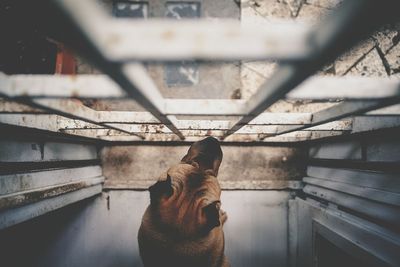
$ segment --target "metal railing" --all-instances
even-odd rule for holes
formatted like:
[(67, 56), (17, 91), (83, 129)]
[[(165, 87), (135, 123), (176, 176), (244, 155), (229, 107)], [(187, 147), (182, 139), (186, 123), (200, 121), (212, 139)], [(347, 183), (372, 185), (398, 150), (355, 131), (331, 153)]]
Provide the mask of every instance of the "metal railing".
[[(86, 122), (85, 126), (63, 128), (64, 132), (80, 131), (81, 136), (84, 130), (121, 132), (132, 136), (132, 140), (139, 140), (144, 137), (142, 133), (173, 133), (182, 140), (197, 130), (196, 135), (216, 134), (222, 140), (235, 133), (264, 135), (258, 139), (304, 130), (311, 130), (348, 131), (348, 122), (336, 120), (395, 104), (400, 102), (400, 81), (388, 78), (344, 77), (314, 77), (304, 81), (381, 26), (396, 19), (397, 0), (347, 0), (327, 18), (312, 27), (291, 23), (273, 23), (267, 28), (246, 28), (233, 21), (209, 21), (200, 19), (180, 21), (156, 19), (140, 20), (114, 19), (92, 0), (53, 0), (51, 5), (59, 13), (71, 32), (79, 38), (79, 46), (75, 47), (107, 75), (87, 76), (82, 74), (72, 78), (68, 76), (22, 75), (0, 75), (0, 96), (49, 111), (65, 117)], [(266, 80), (249, 100), (207, 99), (165, 99), (142, 63), (151, 62), (165, 62), (186, 60), (209, 61), (249, 60), (277, 60), (279, 64), (270, 79)], [(344, 101), (332, 107), (310, 114), (268, 114), (263, 112), (281, 98), (321, 100), (339, 99)], [(131, 97), (149, 112), (100, 112), (67, 100), (71, 98), (119, 99)], [(212, 115), (238, 117), (233, 123), (229, 120), (177, 120), (176, 115)], [(157, 124), (144, 131), (122, 123), (137, 124)], [(0, 123), (12, 124), (12, 118), (1, 115)], [(330, 122), (337, 124), (316, 128), (315, 126)], [(297, 122), (289, 123), (297, 115)], [(162, 125), (166, 126), (169, 130), (163, 129)]]

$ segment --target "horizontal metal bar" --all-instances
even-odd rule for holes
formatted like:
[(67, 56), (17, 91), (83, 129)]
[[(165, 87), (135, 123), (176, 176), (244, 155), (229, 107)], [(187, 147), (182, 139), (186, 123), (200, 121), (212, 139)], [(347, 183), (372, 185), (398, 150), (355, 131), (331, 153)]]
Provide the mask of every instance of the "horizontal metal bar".
[[(67, 133), (71, 133), (80, 135), (93, 136), (122, 136), (117, 131), (106, 129), (60, 129), (60, 132)], [(269, 136), (273, 136), (276, 131), (276, 127), (273, 126), (259, 127), (254, 128), (250, 126), (247, 128), (243, 128), (235, 134), (240, 135), (261, 135), (263, 139)], [(155, 126), (153, 127), (146, 126), (130, 127), (128, 125), (128, 128), (135, 132), (144, 136), (147, 134), (152, 134), (156, 133), (161, 134), (172, 134), (172, 132), (164, 127)], [(226, 132), (223, 130), (200, 130), (180, 129), (182, 133), (185, 137), (196, 136), (206, 136), (221, 137)], [(310, 131), (325, 132), (329, 133), (332, 132), (344, 132), (344, 130), (333, 130), (321, 129), (319, 130), (312, 130)]]
[(288, 99), (307, 99), (318, 100), (341, 99), (357, 100), (358, 99), (375, 99), (396, 97), (400, 95), (400, 79), (396, 78), (365, 77), (361, 76), (329, 77), (330, 76), (322, 77), (314, 76), (306, 80), (285, 96)]
[[(82, 127), (98, 128), (100, 126), (77, 120), (73, 120), (62, 117), (57, 115), (41, 114), (34, 114), (36, 115), (28, 114), (19, 114), (21, 115), (13, 114), (0, 114), (0, 124), (10, 125), (23, 127), (54, 132), (60, 132), (60, 129), (64, 129), (73, 125), (77, 128)], [(96, 138), (92, 135), (88, 135), (85, 131), (75, 135), (78, 136), (92, 138)], [(135, 135), (131, 135), (131, 140), (142, 140), (143, 138)], [(68, 134), (73, 134), (72, 132)], [(112, 131), (111, 129), (108, 131)]]
[(96, 42), (96, 46), (109, 61), (120, 62), (133, 61), (177, 61), (190, 59), (207, 60), (269, 59), (302, 59), (312, 52), (305, 36), (309, 28), (303, 23), (271, 23), (269, 27), (262, 28), (241, 25), (240, 21), (228, 20), (208, 20), (204, 19), (190, 20), (152, 19), (144, 20), (114, 19), (94, 1), (68, 0), (70, 1), (60, 1), (66, 9), (73, 11), (74, 19), (84, 26), (92, 42)]
[[(334, 121), (316, 126), (312, 126), (311, 117), (311, 113), (263, 113), (257, 118), (238, 132), (238, 134), (257, 134), (258, 138), (248, 137), (255, 140), (264, 139), (273, 140), (273, 136), (283, 129), (293, 132), (303, 128), (303, 132), (311, 131), (313, 135), (321, 137), (333, 136), (340, 132), (345, 133), (352, 133), (364, 131), (370, 131), (383, 128), (388, 128), (399, 127), (400, 123), (398, 118), (393, 116), (357, 116), (352, 120)], [(91, 124), (83, 121), (64, 118), (57, 115), (41, 114), (22, 114), (4, 113), (0, 115), (0, 123), (65, 133), (95, 138), (96, 136), (105, 135), (111, 136), (126, 135), (118, 131), (106, 128), (100, 125)], [(117, 126), (126, 131), (136, 133), (141, 135), (151, 133), (171, 133), (171, 131), (158, 122), (147, 112), (99, 112), (99, 120), (114, 121), (118, 123), (108, 122), (112, 126)], [(229, 128), (232, 122), (225, 120), (178, 120), (174, 117), (174, 122), (179, 130), (183, 130), (185, 134), (190, 136), (214, 134), (219, 137), (223, 132)], [(136, 117), (136, 121), (130, 121), (129, 117)], [(142, 140), (138, 137), (134, 136), (132, 140)]]
[(344, 1), (337, 10), (320, 23), (315, 26), (313, 31), (311, 31), (308, 37), (313, 47), (313, 54), (306, 61), (288, 64), (289, 63), (282, 63), (277, 67), (275, 72), (270, 79), (267, 80), (248, 101), (248, 114), (238, 121), (225, 135), (226, 137), (235, 132), (252, 120), (256, 116), (261, 113), (278, 100), (282, 98), (289, 92), (311, 75), (333, 60), (345, 51), (351, 47), (372, 31), (385, 23), (398, 17), (393, 10), (396, 6), (396, 1), (390, 0), (379, 2), (372, 0), (353, 0), (351, 1)]
[(75, 191), (61, 195), (55, 197), (12, 209), (9, 209), (4, 211), (0, 211), (0, 229), (3, 229), (19, 223), (58, 209), (71, 204), (98, 194), (102, 193), (102, 185), (98, 184), (90, 187), (85, 188)]
[[(19, 126), (34, 127), (35, 125), (43, 129), (47, 124), (49, 130), (54, 131), (76, 129), (83, 130), (90, 130), (108, 132), (112, 131), (114, 135), (121, 134), (121, 131), (109, 129), (108, 126), (118, 126), (118, 128), (130, 133), (173, 133), (161, 123), (149, 122), (139, 122), (109, 123), (105, 126), (97, 125), (78, 120), (73, 120), (64, 118), (57, 115), (41, 114), (19, 114), (5, 113), (0, 115), (0, 123), (5, 123)], [(279, 126), (286, 123), (290, 125), (300, 125), (304, 122), (305, 118), (309, 117), (307, 113), (294, 114), (284, 113), (265, 113), (256, 120), (237, 132), (241, 134), (258, 133), (264, 133), (275, 134)], [(175, 120), (174, 122), (179, 130), (187, 130), (193, 133), (209, 132), (218, 131), (222, 132), (230, 128), (231, 121), (201, 120)], [(344, 120), (329, 123), (308, 129), (308, 131), (351, 131), (352, 127), (352, 120)], [(120, 119), (116, 116), (115, 120), (118, 121)], [(145, 116), (148, 113), (143, 112)], [(106, 119), (111, 119), (110, 116)]]
[(306, 185), (303, 190), (306, 193), (312, 195), (316, 197), (321, 198), (333, 203), (347, 208), (380, 220), (396, 225), (400, 224), (400, 208), (392, 205), (388, 205), (370, 200), (354, 196), (349, 194), (327, 189), (320, 187), (312, 185)]
[[(0, 94), (10, 97), (52, 98), (107, 99), (115, 99), (125, 98), (127, 95), (119, 86), (105, 75), (62, 75), (58, 76), (50, 75), (6, 75), (0, 72)], [(289, 99), (303, 99), (316, 100), (339, 99), (375, 99), (388, 98), (399, 95), (400, 91), (400, 80), (395, 78), (369, 77), (348, 76), (344, 77), (330, 77), (316, 76), (308, 79), (299, 85), (285, 97)], [(244, 100), (210, 99), (201, 99), (195, 100), (183, 99), (165, 99), (158, 105), (168, 114), (178, 114), (183, 111), (176, 110), (176, 105), (183, 105), (184, 110), (188, 110), (185, 106), (189, 106), (194, 104), (199, 106), (204, 105), (202, 109), (209, 108), (214, 108), (218, 114), (225, 109), (232, 110), (238, 114), (243, 115), (245, 111)], [(138, 78), (142, 75), (140, 70), (134, 72), (134, 79), (142, 82), (142, 87), (146, 88), (153, 87), (154, 92), (154, 85), (148, 85), (149, 81)], [(189, 110), (182, 114), (189, 114), (194, 111)], [(224, 107), (232, 104), (232, 107)], [(242, 112), (238, 111), (243, 108)]]
[(164, 99), (164, 110), (165, 114), (170, 115), (242, 115), (247, 113), (246, 102), (245, 100), (236, 100), (214, 99)]
[(305, 129), (311, 127), (315, 126), (332, 121), (344, 118), (353, 115), (358, 115), (373, 110), (394, 104), (400, 102), (400, 98), (394, 98), (390, 99), (383, 100), (355, 101), (346, 101), (334, 106), (324, 110), (322, 110), (313, 114), (311, 123), (309, 124), (298, 126), (280, 126), (276, 134), (282, 134)]
[(383, 115), (400, 115), (400, 104), (396, 104), (394, 105), (393, 105), (382, 108), (372, 111), (366, 113), (365, 115), (378, 115), (376, 116)]
[(209, 60), (231, 60), (250, 59), (297, 60), (305, 58), (310, 52), (310, 47), (305, 37), (309, 27), (298, 23), (271, 23), (264, 28), (240, 25), (240, 21), (226, 20), (212, 21), (204, 19), (190, 20), (151, 19), (147, 20), (132, 20), (114, 19), (102, 22), (101, 26), (104, 30), (99, 38), (103, 41), (102, 45), (107, 53), (108, 59), (112, 61), (126, 61), (130, 60), (149, 61)]
[(102, 170), (100, 166), (86, 166), (88, 167), (71, 168), (51, 170), (38, 171), (34, 172), (20, 173), (7, 175), (0, 175), (0, 195), (8, 194), (28, 190), (35, 189), (43, 187), (66, 183), (93, 177), (102, 176)]
[[(222, 131), (230, 129), (230, 121), (203, 121), (177, 120), (175, 124), (179, 130), (188, 130), (194, 133), (203, 131), (204, 132), (209, 131), (210, 134), (216, 131)], [(161, 124), (110, 124), (113, 125), (118, 125), (119, 128), (123, 128), (127, 131), (134, 133), (170, 133), (172, 132)], [(352, 123), (350, 119), (345, 121), (337, 121), (329, 123), (306, 129), (308, 131), (352, 131)], [(274, 125), (252, 125), (250, 124), (245, 126), (236, 133), (241, 134), (275, 134), (277, 130), (280, 126)]]
[(34, 100), (25, 101), (23, 102), (29, 104), (31, 103), (35, 106), (39, 107), (43, 109), (63, 116), (68, 118), (81, 120), (86, 122), (111, 129), (130, 134), (134, 134), (124, 129), (117, 126), (110, 125), (106, 123), (101, 123), (97, 116), (97, 111), (89, 108), (84, 105), (78, 100), (71, 100), (63, 99), (59, 100), (49, 99), (32, 99)]
[[(306, 132), (302, 131), (297, 132), (278, 136), (271, 136), (267, 134), (234, 134), (225, 139), (220, 141), (230, 142), (234, 142), (238, 143), (245, 142), (245, 143), (250, 142), (281, 143), (298, 142), (318, 139), (347, 134), (343, 131), (310, 131)], [(149, 133), (144, 135), (144, 140), (139, 140), (136, 138), (135, 140), (133, 136), (124, 135), (115, 135), (117, 136), (109, 135), (96, 135), (96, 138), (109, 141), (116, 142), (160, 142), (181, 141), (176, 135), (164, 133)], [(189, 142), (193, 142), (201, 140), (206, 136), (207, 136), (207, 132), (202, 132), (202, 135), (197, 135), (198, 133), (195, 132), (196, 135), (191, 136), (185, 136), (185, 141)], [(75, 134), (82, 134), (77, 130), (67, 130)], [(213, 134), (219, 134), (214, 132), (213, 132)], [(222, 132), (218, 133), (222, 135)], [(186, 134), (191, 134), (190, 132)]]
[[(78, 105), (76, 106), (68, 107), (68, 111), (77, 112), (76, 115), (86, 114), (90, 118), (101, 124), (100, 127), (105, 123), (114, 124), (157, 124), (161, 123), (149, 112), (112, 111), (99, 111), (91, 109), (72, 100), (74, 102), (67, 102), (67, 106), (74, 105)], [(278, 113), (266, 112), (261, 114), (249, 123), (249, 125), (276, 125), (307, 124), (311, 122), (311, 113)], [(167, 117), (180, 128), (205, 129), (225, 129), (225, 126), (228, 127), (232, 120), (207, 120), (194, 118), (189, 120), (178, 119), (174, 116), (171, 115)], [(3, 113), (20, 113), (39, 114), (43, 113), (44, 110), (32, 108), (29, 106), (16, 102), (0, 100), (0, 115)], [(52, 102), (52, 105), (56, 105), (60, 106), (63, 102), (55, 99), (44, 99), (40, 98), (40, 100), (47, 100)], [(86, 127), (93, 128), (94, 126), (89, 123), (86, 123)], [(230, 102), (230, 100), (225, 101)], [(78, 126), (73, 127), (78, 128)]]
[[(61, 117), (57, 115), (41, 114), (0, 114), (0, 123), (62, 133), (73, 135), (112, 141), (179, 141), (179, 139), (172, 138), (169, 130), (161, 125), (147, 124), (119, 124), (119, 127), (125, 127), (130, 131), (138, 131), (143, 138), (128, 135), (112, 129), (105, 129), (100, 126), (77, 120), (72, 120)], [(279, 137), (272, 137), (276, 133), (277, 125), (269, 125), (267, 120), (265, 125), (249, 125), (239, 133), (225, 141), (236, 142), (263, 141), (268, 142), (292, 142), (309, 140), (344, 134), (351, 130), (351, 125), (350, 121), (343, 121), (335, 122), (305, 131), (301, 131)], [(226, 124), (218, 124), (218, 122), (214, 122), (215, 129), (211, 131), (207, 125), (208, 121), (193, 121), (192, 128), (189, 121), (184, 121), (180, 126), (178, 121), (177, 125), (182, 127), (182, 131), (189, 140), (195, 140), (190, 137), (202, 138), (206, 135), (223, 136), (225, 129), (230, 125)], [(289, 119), (291, 118), (294, 123), (296, 118), (294, 114), (287, 114)], [(273, 114), (266, 114), (264, 119), (273, 116)], [(300, 114), (299, 119), (304, 120), (304, 114)], [(281, 113), (277, 117), (284, 118)], [(264, 122), (259, 119), (258, 123)], [(202, 126), (208, 129), (201, 129)], [(200, 126), (196, 130), (195, 126)], [(280, 119), (278, 122), (283, 123)]]
[(57, 161), (80, 160), (94, 160), (98, 158), (96, 146), (95, 145), (71, 143), (46, 141), (48, 142), (14, 140), (16, 141), (10, 140), (0, 139), (0, 162), (4, 163), (15, 162), (42, 162)]
[[(39, 98), (33, 99), (26, 99), (27, 93), (33, 91), (31, 90), (39, 89), (39, 93), (50, 91), (56, 91), (55, 87), (61, 90), (67, 90), (73, 88), (70, 92), (74, 94), (78, 88), (73, 86), (85, 86), (82, 88), (87, 88), (93, 90), (90, 86), (94, 82), (91, 80), (96, 80), (96, 88), (105, 88), (103, 87), (109, 88), (111, 83), (111, 88), (115, 88), (112, 90), (121, 90), (117, 87), (113, 86), (111, 81), (101, 76), (96, 79), (93, 76), (80, 79), (78, 83), (74, 77), (70, 76), (58, 79), (57, 76), (45, 76), (41, 78), (35, 77), (35, 75), (23, 75), (24, 82), (17, 82), (22, 77), (18, 75), (14, 79), (9, 79), (4, 75), (0, 73), (0, 96), (8, 98), (13, 97), (14, 94), (19, 88), (22, 98), (17, 100), (27, 105), (70, 118), (74, 119), (78, 119), (95, 124), (99, 124), (99, 123), (96, 117), (95, 111), (85, 106), (76, 100), (69, 100), (63, 99), (59, 100)], [(129, 133), (122, 129), (117, 129), (119, 127), (109, 126), (109, 128)]]
[(50, 198), (67, 193), (102, 183), (104, 182), (105, 178), (101, 176), (97, 177), (91, 178), (88, 179), (50, 186), (9, 194), (0, 196), (0, 210), (14, 208), (18, 206), (25, 205), (45, 199)]
[(379, 172), (366, 171), (355, 169), (333, 168), (313, 166), (307, 166), (307, 176), (337, 182), (349, 184), (360, 187), (372, 188), (384, 191), (394, 192), (395, 193), (400, 194), (400, 180), (397, 179), (398, 175), (389, 173)]
[(353, 126), (352, 133), (371, 131), (382, 129), (395, 128), (399, 128), (400, 126), (400, 116), (395, 116), (373, 115), (370, 115), (366, 116), (358, 116), (354, 117), (353, 122), (354, 128)]
[[(93, 124), (78, 120), (69, 119), (56, 115), (37, 113), (21, 113), (18, 111), (20, 107), (16, 106), (16, 113), (13, 108), (2, 111), (5, 113), (0, 113), (0, 123), (1, 121), (1, 116), (5, 122), (9, 118), (13, 118), (17, 119), (22, 116), (26, 119), (34, 119), (36, 114), (38, 119), (39, 120), (43, 121), (47, 120), (39, 118), (50, 118), (52, 115), (55, 118), (59, 118), (59, 126), (67, 128), (107, 128), (102, 123), (107, 123), (112, 125), (117, 124), (162, 124), (148, 112), (131, 112), (109, 111), (98, 111), (92, 110), (94, 116), (101, 125)], [(259, 115), (259, 116), (249, 123), (249, 125), (298, 125), (311, 123), (311, 113), (275, 113), (267, 112)], [(209, 120), (199, 119), (187, 120), (178, 119), (174, 116), (170, 116), (171, 120), (181, 129), (225, 129), (229, 128), (230, 120)], [(62, 123), (70, 121), (72, 123), (63, 125)], [(18, 126), (24, 126), (22, 123)]]
[(371, 188), (352, 185), (344, 183), (309, 177), (304, 177), (303, 180), (306, 183), (333, 190), (364, 198), (393, 205), (400, 206), (400, 194)]
[(74, 75), (24, 75), (20, 74), (16, 75), (7, 75), (0, 72), (0, 94), (11, 98), (16, 97), (33, 97), (41, 98), (45, 97), (54, 98), (123, 98), (127, 96), (126, 92), (119, 87), (115, 82), (105, 75), (88, 75), (84, 74)]

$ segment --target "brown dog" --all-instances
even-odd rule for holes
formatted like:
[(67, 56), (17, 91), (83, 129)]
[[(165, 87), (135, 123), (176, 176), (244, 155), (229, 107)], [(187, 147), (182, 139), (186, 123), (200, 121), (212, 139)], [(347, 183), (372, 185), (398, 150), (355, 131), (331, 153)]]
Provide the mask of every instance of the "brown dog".
[(142, 260), (146, 267), (170, 266), (177, 267), (225, 267), (229, 265), (224, 254), (224, 237), (222, 226), (228, 217), (220, 208), (220, 198), (221, 190), (216, 177), (222, 158), (222, 151), (217, 140), (209, 137), (201, 141), (194, 143), (178, 165), (171, 167), (154, 185), (149, 188), (151, 202), (144, 214), (138, 236), (139, 247)]

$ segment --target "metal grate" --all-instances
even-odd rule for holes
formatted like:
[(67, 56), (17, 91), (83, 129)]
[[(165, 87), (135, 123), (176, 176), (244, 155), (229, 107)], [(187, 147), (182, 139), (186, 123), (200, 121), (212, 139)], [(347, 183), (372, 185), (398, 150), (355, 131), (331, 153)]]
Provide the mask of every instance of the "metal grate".
[[(395, 79), (356, 77), (349, 78), (327, 77), (314, 77), (304, 81), (380, 26), (395, 19), (396, 0), (347, 0), (332, 14), (317, 25), (311, 26), (290, 23), (273, 23), (267, 28), (246, 28), (233, 21), (184, 20), (142, 19), (129, 20), (111, 18), (94, 0), (53, 0), (53, 8), (62, 13), (63, 19), (80, 39), (79, 50), (107, 75), (50, 76), (42, 75), (0, 75), (0, 95), (5, 98), (49, 111), (56, 115), (29, 115), (1, 114), (0, 123), (52, 130), (76, 135), (99, 138), (105, 140), (131, 141), (150, 140), (162, 141), (175, 140), (192, 140), (205, 135), (213, 135), (227, 141), (298, 141), (335, 135), (351, 131), (351, 120), (338, 120), (354, 115), (361, 114), (400, 102), (400, 81)], [(142, 63), (149, 62), (218, 61), (250, 60), (277, 60), (279, 64), (271, 78), (264, 83), (249, 100), (207, 99), (168, 99), (163, 97)], [(296, 113), (263, 113), (267, 108), (282, 98), (290, 99), (345, 100), (339, 104), (319, 112), (306, 114)], [(95, 111), (69, 98), (90, 99), (123, 99), (127, 97), (135, 99), (148, 112)], [(177, 115), (202, 116), (212, 116), (208, 119), (188, 120), (177, 119)], [(213, 116), (223, 116), (224, 119), (215, 120)]]

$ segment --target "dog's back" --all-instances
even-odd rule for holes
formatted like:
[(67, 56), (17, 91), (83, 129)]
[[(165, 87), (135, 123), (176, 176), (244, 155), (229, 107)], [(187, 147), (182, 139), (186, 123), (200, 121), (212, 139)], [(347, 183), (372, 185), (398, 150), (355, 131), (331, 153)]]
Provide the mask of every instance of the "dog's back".
[(220, 208), (220, 198), (221, 190), (216, 176), (222, 159), (222, 152), (217, 140), (210, 137), (198, 142), (194, 143), (189, 150), (187, 155), (183, 158), (181, 163), (170, 168), (167, 173), (163, 174), (157, 183), (149, 188), (151, 202), (144, 215), (138, 236), (139, 247), (143, 263), (146, 267), (167, 266), (217, 267), (229, 265), (224, 254), (224, 236), (222, 227), (227, 218), (225, 213)]

